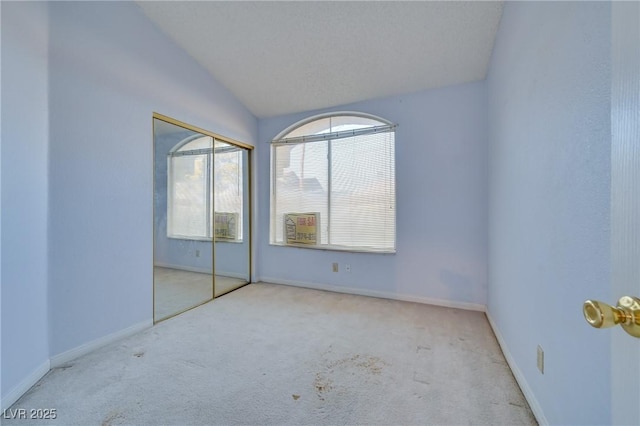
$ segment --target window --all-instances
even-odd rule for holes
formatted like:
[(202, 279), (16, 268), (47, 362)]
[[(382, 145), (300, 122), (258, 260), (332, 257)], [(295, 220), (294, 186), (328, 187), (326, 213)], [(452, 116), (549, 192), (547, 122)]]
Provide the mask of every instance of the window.
[(271, 209), (270, 242), (276, 245), (292, 245), (328, 249), (359, 251), (395, 252), (395, 125), (371, 116), (350, 113), (346, 114), (313, 117), (288, 129), (271, 143)]
[[(167, 236), (173, 238), (200, 240), (211, 240), (214, 234), (224, 240), (242, 240), (243, 190), (243, 157), (241, 148), (216, 139), (198, 134), (187, 138), (178, 143), (168, 154), (168, 191), (167, 214)], [(229, 222), (232, 222), (233, 227), (230, 231)], [(213, 211), (215, 205), (215, 215)], [(224, 234), (219, 233), (224, 230)]]

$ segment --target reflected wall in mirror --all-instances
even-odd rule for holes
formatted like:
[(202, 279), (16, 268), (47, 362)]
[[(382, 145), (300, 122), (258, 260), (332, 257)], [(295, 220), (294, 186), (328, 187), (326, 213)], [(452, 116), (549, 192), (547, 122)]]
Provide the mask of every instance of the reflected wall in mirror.
[(154, 322), (166, 319), (200, 305), (250, 282), (249, 161), (249, 149), (214, 134), (158, 114), (154, 115)]

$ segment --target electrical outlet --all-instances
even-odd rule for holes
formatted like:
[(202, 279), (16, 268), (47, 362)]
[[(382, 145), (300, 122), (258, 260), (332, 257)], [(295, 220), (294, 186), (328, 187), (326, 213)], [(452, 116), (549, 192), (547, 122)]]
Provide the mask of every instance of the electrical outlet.
[(544, 374), (544, 352), (543, 348), (539, 345), (538, 344), (537, 351), (537, 366), (541, 373)]
[(348, 273), (352, 272), (351, 271), (351, 265), (349, 264), (345, 264), (345, 271)]
[(195, 250), (195, 255), (196, 257), (200, 257), (200, 250)]
[(332, 267), (333, 272), (338, 272), (339, 268), (338, 267), (338, 263), (334, 263), (333, 262)]

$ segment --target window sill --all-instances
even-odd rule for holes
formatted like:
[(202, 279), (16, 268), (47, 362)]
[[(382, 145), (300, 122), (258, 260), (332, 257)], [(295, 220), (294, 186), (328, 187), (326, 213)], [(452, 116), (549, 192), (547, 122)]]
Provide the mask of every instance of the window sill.
[[(175, 236), (167, 236), (168, 239), (184, 241), (192, 241), (207, 242), (211, 242), (214, 240), (210, 237), (197, 237)], [(214, 243), (227, 243), (240, 244), (245, 243), (243, 239), (234, 240), (226, 239), (216, 239)]]
[(393, 255), (397, 253), (395, 249), (390, 250), (388, 249), (375, 249), (355, 247), (334, 246), (328, 245), (316, 245), (294, 244), (275, 243), (271, 242), (269, 246), (309, 249), (313, 250), (332, 251), (355, 253), (385, 254), (389, 255), (389, 254)]

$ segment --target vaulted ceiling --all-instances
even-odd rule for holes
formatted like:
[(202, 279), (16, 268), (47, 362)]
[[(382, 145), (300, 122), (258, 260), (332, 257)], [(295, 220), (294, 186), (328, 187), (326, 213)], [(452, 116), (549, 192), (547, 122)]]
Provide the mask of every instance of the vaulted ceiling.
[(159, 2), (139, 1), (139, 6), (153, 22), (225, 86), (257, 117), (262, 118), (340, 105), (348, 103), (480, 80), (486, 77), (495, 38), (502, 12), (502, 2), (392, 1), (323, 1), (275, 2), (267, 1)]

